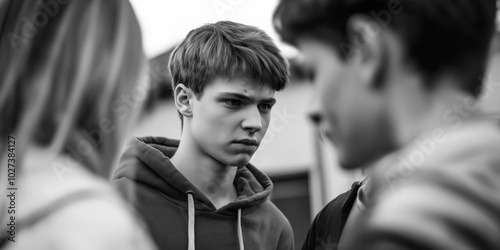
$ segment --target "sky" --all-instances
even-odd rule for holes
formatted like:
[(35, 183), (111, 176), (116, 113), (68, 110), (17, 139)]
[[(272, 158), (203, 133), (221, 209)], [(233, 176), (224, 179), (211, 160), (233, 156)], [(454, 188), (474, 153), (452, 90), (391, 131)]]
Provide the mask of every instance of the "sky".
[(223, 20), (229, 20), (259, 27), (268, 33), (274, 39), (286, 57), (293, 57), (298, 54), (295, 49), (282, 43), (272, 26), (272, 14), (279, 0), (130, 0), (135, 10), (142, 28), (145, 50), (148, 57), (153, 57), (167, 50), (183, 39), (189, 31), (206, 23), (211, 23)]

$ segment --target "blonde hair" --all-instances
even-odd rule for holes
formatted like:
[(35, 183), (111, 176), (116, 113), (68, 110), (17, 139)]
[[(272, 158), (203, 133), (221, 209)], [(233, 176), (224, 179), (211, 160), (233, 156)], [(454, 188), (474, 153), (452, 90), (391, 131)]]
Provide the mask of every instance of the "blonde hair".
[[(138, 85), (145, 63), (140, 27), (130, 4), (127, 0), (40, 0), (26, 1), (11, 0), (0, 3), (0, 35), (0, 54), (2, 58), (0, 65), (0, 137), (5, 138), (9, 135), (17, 136), (18, 154), (23, 154), (29, 145), (36, 144), (55, 154), (66, 152), (96, 174), (107, 176), (115, 159), (124, 130), (128, 127), (143, 98), (133, 100), (123, 101), (123, 97), (132, 95), (134, 91), (138, 91)], [(6, 151), (6, 143), (1, 142), (1, 154)]]

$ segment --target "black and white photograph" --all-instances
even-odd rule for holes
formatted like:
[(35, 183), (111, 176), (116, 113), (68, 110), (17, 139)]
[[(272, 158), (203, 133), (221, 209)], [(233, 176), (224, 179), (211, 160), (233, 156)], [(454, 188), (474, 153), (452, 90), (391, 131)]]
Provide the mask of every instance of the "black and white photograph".
[(500, 0), (0, 0), (0, 249), (11, 250), (431, 250), (500, 250)]

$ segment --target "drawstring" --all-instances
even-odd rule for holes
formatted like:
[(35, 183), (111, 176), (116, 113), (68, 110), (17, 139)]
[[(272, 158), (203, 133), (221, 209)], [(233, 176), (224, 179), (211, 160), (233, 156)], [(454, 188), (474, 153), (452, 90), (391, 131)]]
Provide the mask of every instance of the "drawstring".
[(195, 250), (195, 227), (194, 229), (195, 223), (195, 208), (194, 201), (192, 193), (192, 191), (189, 191), (188, 194), (188, 250)]
[[(195, 250), (195, 206), (192, 191), (188, 191), (187, 196), (188, 194), (188, 250)], [(244, 246), (242, 230), (241, 221), (241, 209), (242, 208), (238, 209), (238, 234), (239, 248), (240, 250), (244, 250)]]
[(241, 219), (241, 209), (242, 208), (238, 209), (238, 234), (239, 246), (240, 250), (244, 250), (244, 245), (242, 232)]

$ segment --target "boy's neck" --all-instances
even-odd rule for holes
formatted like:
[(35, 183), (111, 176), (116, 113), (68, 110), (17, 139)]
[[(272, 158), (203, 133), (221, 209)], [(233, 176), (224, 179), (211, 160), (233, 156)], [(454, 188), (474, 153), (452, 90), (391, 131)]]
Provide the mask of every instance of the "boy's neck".
[(407, 128), (408, 139), (402, 144), (407, 144), (416, 139), (424, 137), (432, 138), (432, 134), (439, 130), (446, 134), (459, 128), (463, 123), (475, 119), (478, 115), (479, 111), (478, 103), (471, 103), (475, 100), (473, 97), (455, 88), (445, 84), (444, 87), (439, 88), (429, 95), (421, 99), (426, 101), (422, 105), (422, 115), (414, 118), (411, 126)]
[(172, 164), (197, 188), (210, 200), (217, 209), (235, 200), (237, 197), (236, 189), (233, 183), (237, 172), (237, 167), (224, 165), (212, 157), (203, 152), (195, 142), (185, 135), (185, 130), (179, 146), (179, 147), (175, 154), (171, 159)]

